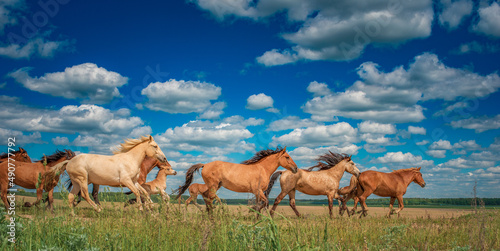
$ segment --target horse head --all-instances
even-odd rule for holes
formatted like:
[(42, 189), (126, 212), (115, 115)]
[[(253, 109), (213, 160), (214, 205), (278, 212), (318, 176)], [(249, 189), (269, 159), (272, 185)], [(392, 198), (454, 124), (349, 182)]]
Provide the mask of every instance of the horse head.
[(166, 175), (176, 175), (177, 173), (176, 171), (172, 169), (171, 165), (167, 161), (163, 163), (159, 161), (157, 165), (160, 170), (165, 170)]
[(414, 169), (414, 173), (413, 182), (414, 182), (419, 185), (423, 188), (427, 185), (426, 184), (424, 180), (420, 171), (421, 167), (419, 167)]
[(20, 147), (19, 148), (19, 153), (21, 157), (24, 162), (32, 162), (26, 150)]
[(167, 159), (162, 151), (151, 135), (149, 135), (149, 139), (148, 146), (146, 150), (146, 155), (150, 157), (153, 157), (160, 161), (164, 163), (167, 162)]
[(279, 165), (291, 171), (293, 172), (291, 173), (297, 173), (298, 168), (296, 164), (290, 156), (286, 151), (286, 147), (284, 147), (284, 149), (278, 154), (280, 154), (279, 159)]
[(352, 154), (345, 159), (347, 161), (345, 165), (346, 165), (346, 169), (345, 170), (353, 175), (357, 177), (359, 177), (360, 173), (359, 169), (357, 167), (353, 161), (352, 160)]

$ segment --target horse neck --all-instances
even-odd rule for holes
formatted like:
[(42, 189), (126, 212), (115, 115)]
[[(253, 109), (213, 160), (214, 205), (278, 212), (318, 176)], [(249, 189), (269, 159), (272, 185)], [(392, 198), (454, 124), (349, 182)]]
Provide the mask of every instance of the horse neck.
[(347, 160), (342, 160), (342, 161), (338, 163), (338, 164), (331, 168), (325, 171), (329, 174), (329, 175), (338, 177), (342, 178), (346, 169)]
[(157, 174), (156, 178), (154, 179), (160, 182), (165, 183), (166, 181), (166, 169), (160, 169)]
[(279, 157), (278, 159), (279, 154), (274, 154), (269, 156), (268, 156), (255, 164), (257, 164), (261, 166), (265, 169), (268, 176), (269, 177), (276, 171), (279, 166)]
[(141, 164), (145, 158), (146, 156), (146, 152), (147, 142), (142, 142), (127, 152), (126, 152), (122, 154), (132, 156), (135, 161), (133, 164), (139, 169), (141, 168)]
[(409, 171), (411, 172), (400, 172), (399, 174), (402, 178), (406, 187), (408, 187), (413, 180), (414, 176), (414, 175), (413, 171)]
[(141, 163), (141, 167), (140, 174), (138, 179), (138, 183), (141, 184), (145, 182), (148, 174), (156, 165), (157, 167), (158, 162), (156, 159), (148, 157), (145, 157), (144, 161)]

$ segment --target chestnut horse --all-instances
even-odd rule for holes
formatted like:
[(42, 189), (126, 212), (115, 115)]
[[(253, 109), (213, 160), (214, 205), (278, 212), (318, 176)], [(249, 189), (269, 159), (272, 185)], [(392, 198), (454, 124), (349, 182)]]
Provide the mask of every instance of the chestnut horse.
[[(167, 175), (175, 175), (178, 173), (172, 169), (171, 165), (167, 162), (165, 163), (159, 163), (158, 168), (160, 169), (157, 174), (155, 179), (149, 182), (141, 183), (142, 187), (147, 191), (149, 195), (158, 194), (158, 192), (161, 196), (163, 201), (168, 205), (170, 201), (169, 195), (165, 191), (167, 187), (166, 183), (166, 179)], [(132, 199), (127, 203), (132, 204), (136, 201)], [(125, 194), (130, 194), (133, 192), (128, 192)]]
[(196, 164), (189, 168), (186, 174), (186, 183), (178, 189), (178, 193), (177, 200), (186, 191), (193, 180), (193, 175), (195, 171), (202, 169), (202, 177), (208, 189), (206, 204), (207, 211), (211, 213), (212, 203), (215, 198), (217, 190), (222, 186), (229, 190), (241, 193), (253, 193), (257, 199), (257, 206), (256, 211), (260, 212), (268, 203), (267, 199), (263, 192), (268, 186), (270, 176), (281, 166), (295, 173), (297, 172), (297, 166), (293, 160), (286, 151), (286, 147), (283, 149), (279, 147), (275, 150), (267, 149), (258, 152), (250, 159), (239, 164), (220, 161), (215, 161), (205, 164)]
[[(288, 194), (290, 202), (290, 206), (299, 218), (300, 214), (296, 208), (295, 203), (295, 194), (296, 190), (309, 195), (326, 195), (328, 199), (330, 217), (333, 217), (332, 208), (333, 210), (333, 199), (341, 200), (341, 198), (338, 193), (339, 183), (345, 172), (348, 172), (357, 177), (360, 172), (349, 155), (329, 152), (317, 158), (318, 164), (306, 170), (301, 169), (295, 174), (288, 171), (281, 172), (277, 172), (272, 176), (268, 188), (265, 193), (268, 196), (276, 179), (281, 175), (280, 181), (281, 193), (278, 195), (270, 212), (272, 216), (278, 205), (284, 197)], [(311, 171), (316, 168), (320, 169), (317, 171)]]
[(80, 192), (85, 200), (99, 213), (102, 209), (94, 203), (90, 198), (88, 191), (88, 184), (106, 185), (116, 187), (128, 187), (136, 196), (137, 204), (139, 204), (139, 210), (143, 209), (140, 197), (140, 193), (145, 195), (148, 203), (153, 203), (147, 193), (137, 182), (140, 171), (141, 164), (146, 156), (153, 157), (162, 162), (166, 162), (167, 160), (164, 154), (154, 140), (152, 136), (147, 137), (141, 137), (138, 139), (128, 139), (121, 143), (119, 149), (113, 152), (114, 155), (108, 156), (93, 154), (81, 154), (72, 159), (67, 165), (66, 170), (73, 186), (68, 196), (68, 200), (72, 215), (74, 215), (73, 207), (74, 207), (75, 196)]
[(383, 197), (390, 197), (390, 208), (387, 217), (394, 213), (393, 210), (393, 205), (396, 199), (398, 200), (399, 207), (396, 211), (398, 218), (404, 207), (403, 200), (403, 196), (411, 182), (414, 182), (423, 188), (426, 184), (420, 171), (422, 167), (414, 168), (411, 168), (396, 170), (390, 173), (384, 173), (370, 170), (360, 173), (359, 178), (353, 177), (351, 179), (351, 183), (349, 187), (344, 187), (341, 192), (347, 194), (341, 209), (347, 210), (345, 203), (354, 196), (354, 206), (351, 213), (355, 213), (358, 201), (360, 202), (362, 209), (361, 213), (359, 217), (367, 216), (367, 206), (365, 201), (367, 197), (373, 194)]
[(9, 162), (4, 162), (0, 163), (0, 187), (1, 193), (0, 195), (6, 207), (8, 207), (7, 196), (8, 189), (12, 182), (17, 185), (29, 189), (36, 189), (37, 199), (34, 204), (26, 203), (26, 206), (38, 205), (42, 199), (43, 192), (44, 190), (48, 192), (48, 200), (49, 202), (47, 207), (51, 210), (53, 210), (53, 188), (57, 185), (61, 173), (64, 172), (64, 166), (58, 164), (74, 157), (76, 155), (70, 150), (63, 151), (57, 151), (53, 154), (49, 156), (43, 156), (41, 160), (34, 163), (20, 162), (16, 162), (15, 165), (13, 180), (8, 180), (12, 177), (8, 175), (9, 171)]
[(20, 150), (9, 153), (4, 153), (0, 154), (0, 163), (4, 162), (5, 161), (9, 158), (15, 161), (31, 163), (32, 162), (25, 149), (19, 147), (19, 149)]
[[(208, 200), (208, 187), (204, 184), (196, 183), (191, 184), (188, 189), (190, 196), (185, 202), (186, 208), (189, 206), (190, 202), (193, 202), (196, 207), (201, 210), (201, 207), (198, 205), (197, 200), (198, 195), (201, 194), (204, 200)], [(220, 203), (218, 204), (222, 204), (222, 203), (220, 199), (217, 195), (215, 195), (215, 199)], [(180, 203), (180, 197), (179, 199), (179, 205)]]
[[(154, 167), (158, 167), (161, 170), (162, 166), (166, 165), (170, 166), (169, 162), (163, 163), (154, 158), (146, 156), (142, 163), (141, 164), (139, 177), (137, 180), (138, 183), (142, 185), (146, 182), (147, 175), (149, 174)], [(94, 202), (98, 205), (100, 205), (99, 198), (98, 200), (99, 185), (95, 184), (93, 184), (92, 196), (94, 200)], [(66, 183), (66, 187), (68, 191), (70, 191), (72, 187), (70, 180), (69, 179)], [(80, 192), (78, 195), (78, 200), (76, 200), (76, 205), (80, 203), (82, 199), (81, 194)]]

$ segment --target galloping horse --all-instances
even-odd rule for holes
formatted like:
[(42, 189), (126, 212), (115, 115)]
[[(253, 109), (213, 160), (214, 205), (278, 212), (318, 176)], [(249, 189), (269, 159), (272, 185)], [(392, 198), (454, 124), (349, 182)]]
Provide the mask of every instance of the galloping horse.
[(139, 210), (143, 210), (140, 198), (140, 193), (142, 193), (147, 197), (147, 202), (152, 203), (151, 199), (147, 193), (137, 182), (139, 176), (141, 164), (146, 156), (153, 157), (162, 162), (166, 162), (167, 160), (164, 154), (154, 140), (152, 136), (147, 137), (142, 137), (138, 139), (128, 139), (121, 143), (119, 149), (113, 152), (115, 155), (109, 156), (90, 154), (81, 154), (72, 159), (67, 165), (66, 170), (73, 185), (72, 189), (68, 196), (69, 205), (74, 216), (73, 206), (74, 207), (75, 196), (80, 192), (85, 200), (98, 212), (102, 210), (90, 198), (88, 191), (88, 184), (106, 185), (116, 187), (124, 186), (130, 189), (136, 196), (139, 206)]
[[(37, 199), (34, 204), (27, 203), (26, 206), (38, 205), (42, 199), (43, 191), (44, 190), (48, 192), (48, 198), (49, 202), (47, 207), (53, 211), (53, 190), (59, 180), (59, 176), (64, 170), (61, 165), (57, 165), (76, 156), (71, 150), (66, 150), (64, 151), (57, 151), (53, 154), (49, 156), (43, 156), (40, 161), (34, 163), (20, 162), (16, 162), (14, 171), (15, 179), (13, 179), (14, 184), (29, 189), (36, 189)], [(6, 207), (8, 207), (7, 196), (7, 192), (9, 185), (8, 162), (2, 162), (0, 165), (0, 183), (1, 197)]]
[(367, 216), (367, 206), (365, 202), (366, 198), (373, 193), (374, 194), (383, 197), (390, 197), (390, 208), (387, 217), (394, 213), (393, 210), (393, 205), (397, 197), (398, 201), (399, 207), (396, 212), (399, 216), (404, 207), (403, 200), (403, 196), (406, 192), (407, 188), (412, 181), (424, 188), (426, 184), (420, 171), (421, 167), (413, 167), (411, 168), (396, 170), (390, 173), (385, 173), (369, 170), (361, 173), (358, 178), (352, 176), (350, 186), (342, 189), (342, 192), (347, 194), (347, 196), (343, 202), (343, 208), (346, 208), (345, 204), (350, 198), (354, 197), (354, 206), (352, 210), (352, 214), (354, 214), (359, 200), (362, 207), (361, 215), (358, 217)]
[(257, 211), (259, 211), (268, 204), (267, 199), (263, 192), (267, 187), (269, 182), (269, 178), (276, 170), (280, 166), (292, 171), (293, 173), (297, 173), (297, 166), (286, 151), (286, 147), (283, 149), (279, 147), (275, 150), (268, 149), (257, 152), (251, 159), (238, 164), (220, 161), (215, 161), (205, 164), (196, 164), (189, 168), (186, 174), (186, 183), (178, 189), (178, 193), (177, 200), (186, 191), (193, 180), (193, 176), (194, 172), (202, 168), (202, 177), (208, 188), (208, 193), (206, 201), (205, 199), (207, 211), (211, 213), (212, 203), (216, 195), (216, 191), (222, 186), (232, 191), (243, 193), (253, 193), (257, 199)]
[[(277, 172), (272, 176), (268, 188), (265, 193), (268, 196), (276, 179), (281, 175), (280, 182), (281, 192), (276, 199), (270, 212), (272, 216), (276, 208), (283, 198), (288, 194), (290, 202), (290, 206), (299, 218), (300, 214), (296, 208), (295, 203), (295, 194), (296, 190), (309, 195), (326, 195), (328, 199), (330, 217), (333, 217), (332, 208), (333, 210), (333, 198), (338, 200), (341, 198), (338, 193), (339, 186), (339, 182), (343, 175), (346, 171), (357, 177), (360, 173), (350, 156), (344, 154), (332, 153), (330, 150), (329, 152), (317, 158), (318, 164), (306, 170), (300, 169), (294, 174), (288, 171), (280, 172), (282, 171)], [(320, 169), (317, 171), (311, 171), (316, 168)]]
[[(190, 185), (188, 189), (190, 196), (185, 202), (186, 208), (189, 206), (190, 202), (193, 202), (195, 206), (199, 208), (201, 211), (201, 209), (197, 202), (197, 198), (200, 193), (205, 201), (206, 200), (208, 199), (208, 188), (206, 184), (194, 183)], [(222, 204), (221, 200), (220, 199), (217, 195), (215, 195), (215, 199), (220, 203), (218, 204)], [(179, 199), (179, 205), (180, 203), (180, 197)]]
[(31, 163), (32, 162), (25, 149), (19, 147), (19, 150), (11, 153), (4, 153), (0, 154), (0, 163), (4, 162), (5, 161), (9, 158), (13, 159), (14, 161)]
[[(168, 205), (170, 200), (170, 199), (169, 195), (165, 191), (167, 187), (166, 182), (166, 176), (169, 175), (176, 175), (177, 173), (176, 171), (172, 169), (171, 165), (167, 162), (166, 163), (162, 163), (158, 165), (159, 169), (160, 169), (157, 174), (155, 179), (149, 182), (148, 182), (141, 184), (144, 189), (146, 190), (149, 195), (158, 194), (158, 192), (161, 196), (163, 201)], [(129, 199), (129, 204), (133, 204), (136, 200), (132, 199), (130, 201)], [(128, 192), (125, 194), (130, 194), (133, 192)]]
[[(142, 163), (141, 163), (139, 179), (138, 177), (137, 182), (141, 185), (145, 183), (146, 181), (147, 176), (151, 171), (154, 167), (158, 167), (160, 170), (163, 166), (167, 165), (170, 166), (169, 162), (163, 163), (159, 161), (155, 158), (146, 156)], [(93, 184), (92, 196), (94, 200), (94, 202), (98, 205), (100, 205), (99, 198), (98, 200), (99, 185), (95, 184)], [(70, 191), (72, 186), (72, 185), (69, 179), (66, 183), (66, 187), (68, 191)], [(78, 193), (78, 198), (76, 201), (76, 205), (80, 203), (82, 198), (80, 193)]]

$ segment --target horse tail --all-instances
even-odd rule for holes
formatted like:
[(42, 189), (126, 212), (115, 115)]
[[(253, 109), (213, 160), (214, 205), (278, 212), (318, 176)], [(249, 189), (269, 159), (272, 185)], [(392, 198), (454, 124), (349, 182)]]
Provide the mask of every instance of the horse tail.
[(57, 178), (66, 170), (66, 166), (70, 160), (66, 160), (52, 167), (46, 172), (44, 174), (45, 188), (46, 192), (54, 188), (57, 183), (53, 184), (53, 181)]
[(192, 182), (193, 180), (194, 172), (195, 172), (204, 167), (204, 164), (200, 163), (194, 165), (189, 168), (186, 174), (186, 180), (183, 186), (181, 186), (173, 192), (178, 194), (176, 198), (178, 200), (179, 200), (181, 196), (188, 188)]
[(341, 195), (345, 195), (349, 194), (354, 191), (357, 187), (359, 182), (357, 177), (353, 175), (351, 178), (350, 183), (350, 185), (345, 187), (341, 188), (338, 193)]
[(276, 180), (282, 173), (284, 171), (276, 171), (270, 178), (270, 179), (267, 190), (264, 193), (264, 194), (268, 200), (269, 199), (269, 195)]

